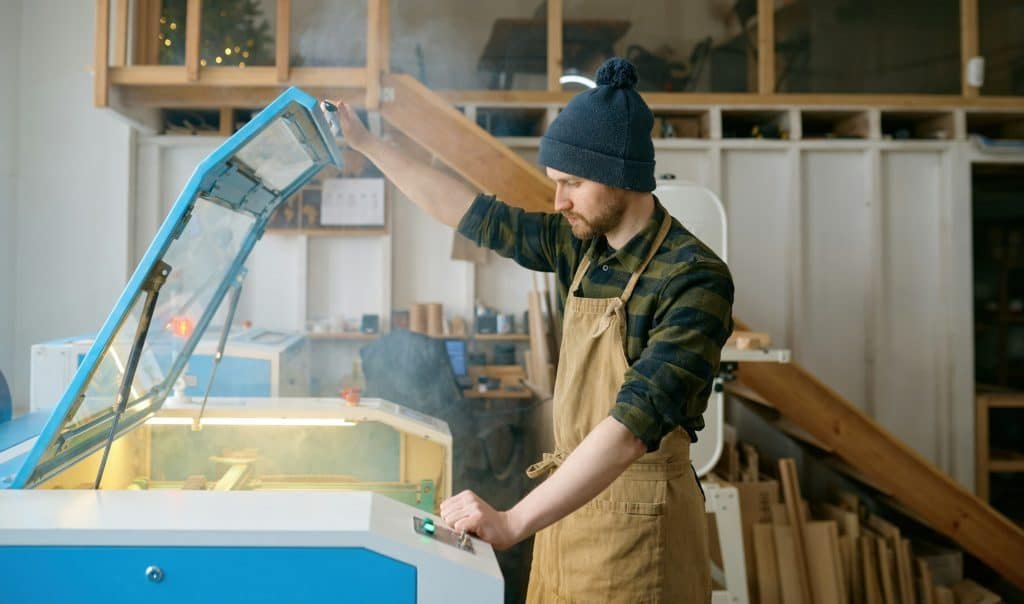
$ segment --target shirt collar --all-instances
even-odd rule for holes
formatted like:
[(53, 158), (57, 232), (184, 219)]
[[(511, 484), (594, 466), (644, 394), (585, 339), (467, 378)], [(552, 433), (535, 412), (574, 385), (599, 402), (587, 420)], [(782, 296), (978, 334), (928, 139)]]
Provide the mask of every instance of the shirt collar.
[[(651, 217), (642, 229), (620, 249), (616, 250), (606, 259), (618, 261), (626, 271), (632, 273), (639, 269), (646, 258), (657, 235), (666, 211), (655, 195), (655, 207)], [(599, 258), (610, 249), (606, 239), (603, 235), (595, 239), (592, 249), (595, 254), (591, 257)]]

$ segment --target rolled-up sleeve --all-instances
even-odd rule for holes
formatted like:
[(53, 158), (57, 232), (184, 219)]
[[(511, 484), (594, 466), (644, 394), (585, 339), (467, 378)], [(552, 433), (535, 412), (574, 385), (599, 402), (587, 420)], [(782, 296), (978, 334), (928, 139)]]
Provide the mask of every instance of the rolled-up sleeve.
[(571, 231), (560, 214), (529, 212), (508, 205), (491, 196), (480, 195), (474, 201), (458, 225), (458, 232), (481, 247), (492, 249), (500, 255), (512, 259), (524, 267), (534, 271), (553, 272), (558, 259), (559, 244), (571, 239)]
[(640, 356), (627, 371), (610, 415), (624, 425), (652, 451), (658, 448), (661, 438), (680, 425), (692, 435), (703, 427), (702, 414), (706, 407), (719, 366), (721, 350), (732, 331), (733, 282), (726, 266), (718, 261), (697, 261), (689, 264), (666, 281), (660, 293), (648, 340)]

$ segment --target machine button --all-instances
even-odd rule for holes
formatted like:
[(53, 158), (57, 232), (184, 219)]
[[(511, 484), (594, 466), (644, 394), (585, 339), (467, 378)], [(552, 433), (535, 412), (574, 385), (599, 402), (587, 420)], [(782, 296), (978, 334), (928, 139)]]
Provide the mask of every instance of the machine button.
[(164, 574), (161, 568), (154, 565), (146, 568), (145, 574), (149, 581), (156, 583), (161, 583), (164, 577)]

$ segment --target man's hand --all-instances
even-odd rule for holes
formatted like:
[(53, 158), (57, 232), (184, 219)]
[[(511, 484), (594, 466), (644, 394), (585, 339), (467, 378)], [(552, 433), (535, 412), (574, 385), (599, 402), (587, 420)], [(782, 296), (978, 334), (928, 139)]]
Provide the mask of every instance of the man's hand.
[(357, 151), (362, 151), (363, 147), (373, 138), (362, 122), (351, 107), (340, 99), (336, 101), (331, 101), (338, 107), (338, 116), (344, 139), (350, 147)]
[(510, 513), (497, 511), (471, 491), (466, 490), (441, 503), (441, 517), (445, 524), (457, 531), (466, 531), (489, 543), (497, 550), (504, 550), (522, 540), (523, 536), (514, 529)]

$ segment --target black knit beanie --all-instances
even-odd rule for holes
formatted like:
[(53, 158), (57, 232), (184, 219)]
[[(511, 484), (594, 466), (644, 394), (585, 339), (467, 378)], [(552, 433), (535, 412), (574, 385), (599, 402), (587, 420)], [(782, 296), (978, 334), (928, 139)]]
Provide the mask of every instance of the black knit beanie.
[(654, 169), (655, 165), (652, 138), (653, 116), (649, 108), (634, 88), (638, 80), (635, 66), (624, 58), (611, 58), (597, 70), (596, 81), (597, 87), (583, 92), (574, 97), (552, 123), (540, 141), (539, 164), (582, 178), (633, 191), (648, 192), (655, 189)]

